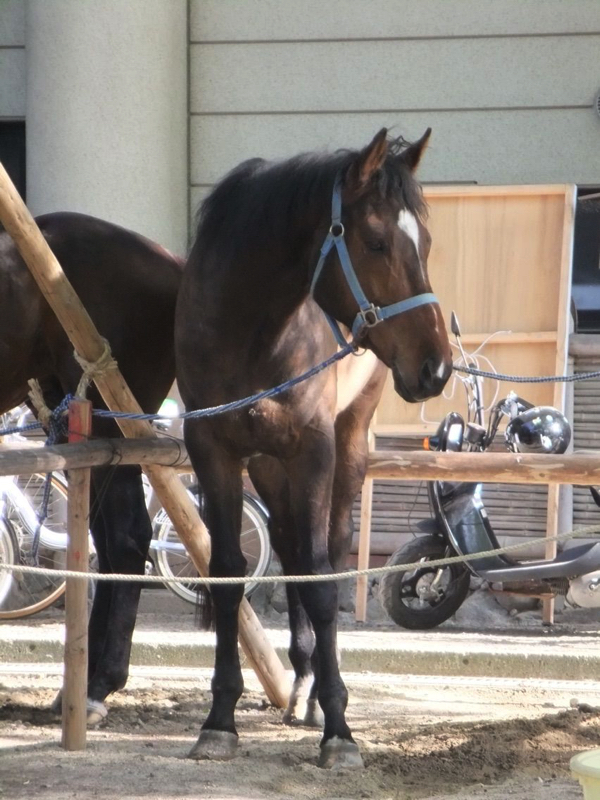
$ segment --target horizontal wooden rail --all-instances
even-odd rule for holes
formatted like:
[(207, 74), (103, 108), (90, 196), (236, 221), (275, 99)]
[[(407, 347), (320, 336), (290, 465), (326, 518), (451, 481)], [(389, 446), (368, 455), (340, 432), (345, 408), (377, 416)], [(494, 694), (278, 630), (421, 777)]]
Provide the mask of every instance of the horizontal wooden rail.
[[(386, 451), (371, 453), (369, 457), (368, 476), (377, 480), (448, 480), (497, 483), (522, 483), (600, 485), (600, 450), (560, 456), (548, 455), (497, 453), (442, 453), (422, 451)], [(46, 447), (14, 448), (8, 445), (0, 447), (0, 476), (99, 466), (126, 464), (156, 464), (173, 467), (183, 472), (191, 470), (183, 442), (171, 439), (108, 439)]]
[(30, 447), (16, 448), (6, 445), (0, 447), (0, 476), (23, 474), (90, 467), (139, 464), (158, 464), (164, 466), (174, 467), (183, 471), (192, 471), (188, 460), (185, 446), (172, 439), (142, 439), (107, 439), (78, 443), (41, 447)]
[(383, 453), (370, 453), (368, 473), (372, 479), (415, 480), (449, 480), (491, 483), (524, 483), (600, 485), (600, 452), (589, 451), (585, 453), (559, 456), (552, 455), (498, 453), (441, 453), (422, 451), (387, 451)]

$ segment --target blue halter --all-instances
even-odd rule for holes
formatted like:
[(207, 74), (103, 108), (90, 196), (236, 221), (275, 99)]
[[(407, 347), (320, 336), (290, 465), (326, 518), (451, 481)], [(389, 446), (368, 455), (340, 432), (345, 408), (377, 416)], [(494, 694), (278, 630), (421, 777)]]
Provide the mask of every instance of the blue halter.
[[(342, 203), (341, 192), (341, 182), (338, 174), (334, 185), (332, 197), (332, 224), (321, 248), (320, 255), (313, 277), (309, 293), (314, 296), (314, 291), (327, 257), (334, 246), (337, 250), (338, 257), (349, 287), (359, 307), (351, 329), (353, 338), (355, 341), (368, 329), (391, 317), (411, 310), (425, 304), (440, 302), (433, 293), (423, 293), (381, 308), (368, 301), (361, 287), (351, 262), (344, 238), (345, 230), (341, 220)], [(330, 315), (326, 314), (328, 320), (337, 341), (341, 346), (345, 346), (347, 342), (341, 331), (337, 322)]]

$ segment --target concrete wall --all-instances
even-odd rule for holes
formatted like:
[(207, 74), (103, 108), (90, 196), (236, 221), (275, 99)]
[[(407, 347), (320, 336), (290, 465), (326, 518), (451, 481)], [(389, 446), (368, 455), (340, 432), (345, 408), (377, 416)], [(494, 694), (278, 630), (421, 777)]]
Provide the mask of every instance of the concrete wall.
[(354, 0), (252, 0), (191, 0), (190, 56), (191, 74), (191, 203), (195, 206), (215, 180), (238, 162), (250, 156), (283, 157), (308, 149), (362, 145), (380, 126), (389, 126), (413, 139), (431, 125), (434, 135), (420, 178), (433, 182), (472, 181), (482, 183), (600, 183), (600, 121), (590, 107), (600, 84), (600, 2), (596, 0), (496, 0), (490, 3), (479, 0), (378, 0), (377, 4)]
[(26, 97), (25, 31), (25, 3), (21, 0), (0, 0), (0, 119), (21, 119), (25, 117)]
[(187, 244), (188, 196), (187, 149), (187, 0), (28, 0), (26, 24), (27, 60), (27, 189), (29, 206), (34, 214), (60, 210), (75, 210), (104, 218), (147, 235), (175, 251), (184, 252)]

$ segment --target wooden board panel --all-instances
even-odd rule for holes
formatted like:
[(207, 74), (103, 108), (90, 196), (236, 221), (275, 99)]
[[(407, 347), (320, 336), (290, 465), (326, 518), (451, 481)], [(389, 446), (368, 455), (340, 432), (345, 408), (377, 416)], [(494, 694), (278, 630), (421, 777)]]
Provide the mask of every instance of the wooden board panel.
[[(569, 263), (564, 267), (565, 203), (570, 188), (565, 186), (526, 187), (427, 187), (426, 194), (430, 207), (429, 227), (433, 240), (429, 263), (431, 281), (448, 322), (452, 309), (458, 315), (467, 350), (472, 352), (483, 337), (502, 330), (496, 342), (493, 337), (482, 351), (499, 373), (527, 376), (553, 375), (564, 368), (556, 354), (564, 350), (565, 281), (570, 277)], [(464, 390), (457, 378), (448, 387), (446, 395), (417, 406), (407, 404), (396, 395), (389, 379), (377, 415), (377, 430), (408, 430), (404, 426), (429, 428), (451, 410), (466, 413)], [(486, 381), (486, 404), (490, 404), (497, 391), (502, 396), (513, 390), (535, 404), (554, 404), (558, 397), (554, 384), (517, 384)], [(482, 358), (480, 368), (488, 369), (488, 364)]]

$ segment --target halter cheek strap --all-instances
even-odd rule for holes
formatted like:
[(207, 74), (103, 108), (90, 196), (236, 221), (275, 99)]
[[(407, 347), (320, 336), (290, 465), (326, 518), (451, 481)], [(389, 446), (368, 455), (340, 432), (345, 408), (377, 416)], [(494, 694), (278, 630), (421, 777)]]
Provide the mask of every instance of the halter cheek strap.
[[(433, 293), (423, 293), (381, 308), (368, 301), (356, 276), (344, 238), (345, 231), (341, 219), (342, 206), (340, 177), (338, 175), (334, 185), (332, 197), (332, 223), (320, 251), (320, 256), (311, 283), (310, 294), (314, 296), (314, 291), (328, 255), (334, 246), (337, 251), (339, 260), (348, 285), (359, 307), (351, 329), (355, 341), (368, 329), (387, 319), (426, 304), (440, 302)], [(348, 343), (342, 333), (336, 320), (325, 314), (337, 341), (342, 347)]]

